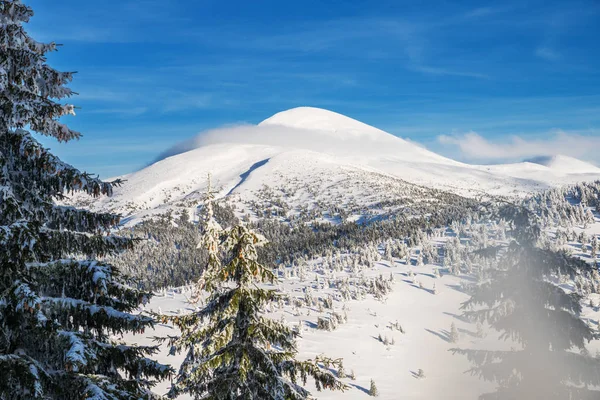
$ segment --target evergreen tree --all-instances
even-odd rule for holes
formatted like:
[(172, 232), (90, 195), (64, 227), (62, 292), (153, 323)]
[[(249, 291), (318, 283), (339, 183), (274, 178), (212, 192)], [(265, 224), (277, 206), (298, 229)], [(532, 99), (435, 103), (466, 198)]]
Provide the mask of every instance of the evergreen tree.
[(343, 379), (347, 377), (345, 370), (342, 363), (340, 363), (337, 374), (339, 379)]
[(257, 261), (257, 247), (266, 243), (263, 237), (242, 226), (236, 226), (221, 234), (224, 258), (220, 265), (209, 265), (203, 277), (204, 287), (210, 294), (205, 306), (199, 311), (183, 316), (163, 316), (163, 321), (173, 323), (181, 332), (181, 336), (168, 338), (172, 352), (188, 352), (169, 394), (171, 398), (186, 392), (197, 399), (231, 400), (236, 399), (255, 399), (292, 400), (309, 398), (310, 393), (298, 384), (298, 377), (304, 384), (309, 376), (314, 378), (318, 391), (323, 388), (344, 390), (345, 386), (329, 372), (320, 368), (319, 363), (336, 364), (336, 362), (323, 358), (306, 361), (297, 361), (295, 339), (299, 334), (283, 323), (268, 318), (262, 315), (266, 305), (277, 301), (280, 296), (276, 291), (263, 288), (263, 284), (275, 282), (275, 274)]
[(463, 304), (466, 316), (480, 322), (486, 322), (494, 329), (501, 332), (501, 339), (510, 340), (520, 347), (513, 351), (453, 350), (467, 356), (474, 366), (471, 372), (486, 380), (497, 382), (499, 387), (496, 392), (483, 395), (481, 399), (523, 399), (532, 398), (555, 399), (586, 399), (599, 398), (600, 392), (590, 387), (600, 385), (600, 363), (589, 356), (574, 353), (573, 348), (585, 352), (585, 341), (593, 340), (593, 331), (578, 317), (581, 310), (580, 295), (567, 293), (561, 288), (551, 282), (559, 273), (573, 278), (581, 273), (588, 273), (591, 267), (586, 263), (567, 254), (539, 247), (540, 229), (533, 214), (526, 209), (514, 206), (502, 207), (501, 217), (512, 222), (512, 237), (509, 245), (496, 255), (497, 261), (490, 271), (490, 280), (477, 286), (471, 298)]
[(449, 337), (451, 343), (455, 343), (458, 342), (459, 339), (459, 335), (458, 331), (454, 322), (452, 322)]
[(138, 306), (149, 299), (150, 294), (129, 288), (117, 268), (96, 259), (133, 247), (131, 240), (111, 235), (109, 230), (119, 224), (119, 217), (111, 214), (99, 214), (55, 204), (66, 192), (80, 191), (93, 196), (112, 194), (112, 184), (103, 182), (64, 163), (44, 148), (25, 128), (63, 142), (79, 138), (80, 134), (58, 121), (61, 116), (74, 113), (74, 106), (58, 103), (73, 94), (66, 85), (72, 80), (72, 73), (58, 72), (46, 64), (46, 53), (57, 50), (54, 43), (40, 43), (28, 36), (23, 26), (33, 15), (32, 9), (17, 0), (1, 0), (0, 5), (0, 375), (0, 399), (75, 399), (90, 398), (111, 400), (153, 398), (150, 388), (154, 379), (167, 377), (172, 371), (146, 357), (158, 350), (155, 346), (131, 346), (113, 339), (113, 335), (142, 331), (153, 325), (153, 319), (136, 313)]
[(370, 384), (369, 395), (373, 397), (377, 397), (379, 396), (379, 392), (373, 379), (371, 379)]
[[(211, 175), (209, 174), (207, 178), (207, 188), (204, 197), (202, 210), (199, 223), (201, 234), (201, 239), (197, 247), (206, 249), (207, 253), (207, 262), (204, 270), (212, 270), (218, 268), (220, 264), (219, 242), (223, 229), (215, 219), (214, 214), (214, 209), (215, 193), (212, 187)], [(198, 303), (201, 299), (202, 291), (205, 285), (202, 274), (194, 288), (190, 302), (194, 304)]]
[(481, 338), (485, 337), (485, 333), (482, 325), (481, 322), (477, 322), (476, 327), (476, 337)]

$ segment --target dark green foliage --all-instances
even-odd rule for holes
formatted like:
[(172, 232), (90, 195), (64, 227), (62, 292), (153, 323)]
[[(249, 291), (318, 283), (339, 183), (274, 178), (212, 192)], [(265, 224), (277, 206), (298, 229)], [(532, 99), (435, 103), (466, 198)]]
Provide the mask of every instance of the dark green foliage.
[[(402, 214), (384, 219), (374, 220), (368, 223), (344, 222), (337, 224), (296, 221), (292, 224), (271, 219), (262, 219), (248, 225), (253, 229), (261, 232), (268, 240), (268, 245), (258, 249), (260, 261), (266, 264), (288, 265), (302, 257), (309, 258), (317, 257), (333, 249), (341, 251), (352, 251), (357, 247), (375, 246), (389, 239), (404, 239), (408, 245), (413, 245), (429, 232), (448, 225), (453, 221), (460, 221), (475, 215), (476, 201), (465, 199), (461, 204), (456, 196), (448, 196), (452, 203), (446, 206), (435, 203), (435, 208), (427, 209), (427, 214), (420, 217), (406, 218)], [(204, 249), (196, 250), (198, 238), (198, 224), (175, 222), (170, 214), (140, 223), (129, 230), (121, 232), (142, 240), (134, 250), (110, 259), (110, 261), (137, 279), (140, 289), (155, 290), (170, 286), (181, 286), (197, 281), (206, 262), (206, 253)], [(223, 227), (234, 226), (237, 222), (230, 205), (214, 202), (214, 219)]]
[[(107, 259), (130, 275), (135, 277), (138, 287), (145, 290), (155, 290), (161, 288), (182, 286), (196, 281), (200, 276), (207, 262), (207, 254), (204, 248), (196, 249), (199, 239), (197, 224), (185, 218), (173, 218), (171, 214), (167, 214), (143, 222), (130, 229), (121, 230), (121, 234), (134, 238), (139, 239), (134, 251), (130, 251)], [(223, 227), (228, 227), (235, 225), (238, 221), (230, 207), (213, 203), (214, 219)]]
[(156, 347), (129, 346), (112, 339), (111, 334), (140, 332), (154, 324), (151, 318), (134, 314), (140, 305), (148, 300), (150, 294), (126, 287), (125, 280), (113, 266), (94, 260), (132, 248), (132, 240), (111, 235), (109, 230), (119, 223), (119, 217), (111, 214), (99, 214), (54, 204), (54, 200), (74, 191), (81, 191), (93, 196), (112, 194), (112, 184), (103, 182), (62, 162), (39, 144), (24, 127), (65, 142), (81, 135), (58, 121), (59, 116), (73, 113), (73, 106), (57, 102), (73, 93), (64, 85), (71, 81), (72, 73), (57, 72), (46, 64), (46, 53), (56, 49), (55, 43), (40, 44), (29, 37), (22, 26), (34, 13), (18, 0), (0, 2), (0, 378), (0, 399), (71, 399), (94, 398), (112, 400), (150, 398), (156, 397), (149, 391), (155, 378), (163, 378), (171, 374), (171, 369), (146, 358), (157, 351)]
[(211, 289), (205, 304), (199, 311), (183, 316), (163, 316), (162, 321), (173, 323), (181, 332), (181, 336), (166, 339), (172, 347), (172, 352), (186, 351), (187, 355), (169, 394), (172, 399), (183, 393), (187, 393), (198, 399), (224, 400), (245, 399), (299, 400), (309, 398), (309, 393), (298, 382), (305, 383), (310, 376), (314, 379), (319, 391), (323, 388), (343, 390), (345, 386), (328, 371), (321, 369), (318, 363), (331, 362), (324, 359), (301, 361), (294, 360), (297, 352), (295, 341), (298, 334), (286, 325), (261, 315), (266, 305), (277, 300), (279, 296), (275, 290), (263, 288), (263, 284), (274, 282), (275, 276), (272, 271), (259, 263), (256, 248), (264, 243), (264, 238), (242, 226), (236, 226), (222, 233), (222, 245), (225, 251), (213, 251), (214, 255), (225, 253), (222, 263), (212, 256), (200, 282)]

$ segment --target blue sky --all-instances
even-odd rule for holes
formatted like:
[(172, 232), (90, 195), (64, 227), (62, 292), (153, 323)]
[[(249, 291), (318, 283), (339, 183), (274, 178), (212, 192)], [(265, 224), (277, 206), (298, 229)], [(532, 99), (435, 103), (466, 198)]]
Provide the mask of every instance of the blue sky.
[(58, 69), (79, 71), (71, 87), (81, 94), (72, 101), (82, 109), (65, 121), (85, 134), (79, 142), (64, 145), (44, 140), (59, 156), (76, 166), (108, 177), (140, 168), (166, 148), (205, 129), (241, 122), (256, 123), (279, 111), (303, 105), (327, 108), (360, 120), (454, 158), (472, 162), (497, 162), (554, 152), (565, 153), (600, 164), (600, 115), (600, 4), (597, 0), (488, 2), (311, 0), (299, 2), (278, 1), (152, 0), (107, 0), (100, 2), (77, 0), (28, 0), (36, 14), (27, 28), (36, 39), (64, 44), (48, 61)]

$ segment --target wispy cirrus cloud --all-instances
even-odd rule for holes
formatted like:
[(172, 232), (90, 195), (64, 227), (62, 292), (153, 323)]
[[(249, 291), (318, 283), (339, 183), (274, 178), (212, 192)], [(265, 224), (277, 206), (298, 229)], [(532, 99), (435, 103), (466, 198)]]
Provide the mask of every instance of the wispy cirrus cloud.
[[(394, 18), (365, 16), (343, 18), (299, 24), (293, 24), (284, 32), (271, 32), (265, 35), (250, 35), (233, 29), (220, 36), (218, 40), (222, 46), (243, 51), (262, 52), (270, 54), (291, 54), (302, 59), (319, 56), (337, 59), (368, 60), (399, 64), (407, 70), (427, 75), (441, 75), (480, 79), (488, 79), (490, 75), (473, 70), (456, 59), (448, 60), (432, 53), (432, 42), (436, 41), (439, 32), (461, 24), (465, 18), (460, 16), (439, 20)], [(248, 36), (243, 40), (239, 39)]]
[(508, 7), (480, 7), (467, 11), (463, 16), (464, 18), (469, 19), (474, 19), (487, 17), (503, 12), (507, 11)]
[(136, 107), (124, 106), (126, 107), (114, 108), (98, 108), (87, 110), (84, 109), (82, 112), (84, 114), (96, 114), (115, 115), (124, 117), (128, 117), (139, 116), (148, 112), (148, 107)]
[(562, 55), (552, 48), (543, 46), (544, 47), (538, 47), (535, 51), (535, 55), (540, 58), (550, 61), (556, 61), (560, 59)]
[(165, 113), (171, 113), (184, 110), (203, 109), (213, 106), (214, 102), (214, 96), (209, 93), (190, 93), (174, 91), (164, 93), (160, 96), (163, 100), (163, 102), (161, 111)]
[[(93, 6), (92, 10), (79, 4), (75, 6), (68, 1), (53, 3), (37, 0), (30, 0), (31, 5), (36, 12), (31, 25), (27, 27), (28, 31), (40, 41), (54, 41), (61, 43), (113, 44), (174, 42), (183, 40), (183, 36), (177, 35), (178, 30), (173, 28), (192, 21), (189, 16), (181, 12), (174, 6), (166, 13), (163, 1), (151, 0), (106, 0), (100, 5)], [(162, 29), (148, 29), (149, 25), (162, 27)], [(169, 35), (163, 34), (166, 28), (172, 28)]]
[(443, 68), (421, 65), (412, 65), (408, 67), (411, 70), (421, 72), (427, 74), (433, 75), (448, 76), (453, 76), (474, 78), (481, 79), (490, 79), (490, 76), (486, 74), (474, 72), (454, 70), (453, 69)]

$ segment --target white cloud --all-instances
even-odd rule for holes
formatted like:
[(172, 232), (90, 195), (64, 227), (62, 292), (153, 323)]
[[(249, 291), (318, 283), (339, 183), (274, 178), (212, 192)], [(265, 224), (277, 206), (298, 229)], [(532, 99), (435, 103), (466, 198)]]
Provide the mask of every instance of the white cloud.
[[(471, 71), (469, 66), (462, 63), (455, 58), (445, 60), (435, 57), (436, 66), (431, 65), (433, 58), (430, 47), (430, 37), (437, 35), (442, 29), (449, 29), (465, 22), (461, 15), (439, 20), (423, 19), (405, 19), (382, 17), (360, 17), (335, 19), (301, 24), (291, 24), (286, 33), (250, 36), (245, 40), (239, 40), (240, 32), (227, 33), (218, 35), (223, 47), (241, 48), (245, 50), (284, 52), (313, 55), (319, 53), (335, 57), (339, 56), (364, 59), (369, 58), (377, 60), (384, 59), (400, 61), (408, 70), (428, 75), (438, 75), (457, 76), (466, 78), (489, 79), (488, 75)], [(495, 9), (476, 9), (473, 17), (495, 13)]]
[(472, 10), (471, 10), (464, 14), (464, 17), (468, 19), (473, 18), (480, 18), (489, 16), (500, 12), (504, 9), (492, 7), (479, 7), (481, 8), (476, 8)]
[(167, 113), (176, 112), (185, 110), (209, 108), (213, 103), (213, 97), (211, 93), (193, 93), (179, 92), (173, 91), (175, 92), (166, 92), (160, 97), (167, 99), (162, 107), (162, 112)]
[(560, 60), (561, 56), (558, 52), (551, 48), (547, 47), (540, 47), (535, 50), (535, 55), (546, 60), (551, 61), (555, 61)]
[(100, 114), (115, 115), (131, 117), (142, 115), (148, 111), (148, 107), (121, 107), (117, 108), (100, 108), (92, 109), (88, 110), (84, 109), (80, 112), (82, 115), (89, 114)]
[(294, 149), (300, 149), (342, 156), (359, 154), (396, 155), (402, 151), (404, 141), (399, 140), (394, 136), (383, 133), (372, 136), (363, 136), (345, 135), (336, 130), (332, 132), (297, 128), (272, 124), (238, 124), (204, 131), (189, 139), (182, 141), (160, 154), (154, 162), (201, 147), (209, 145), (235, 143), (278, 147)]
[(575, 133), (570, 133), (558, 130), (549, 133), (542, 138), (529, 139), (518, 136), (512, 136), (499, 140), (489, 140), (472, 131), (461, 135), (442, 135), (437, 137), (438, 142), (447, 148), (445, 150), (458, 150), (459, 156), (467, 160), (481, 162), (516, 161), (539, 156), (565, 155), (578, 158), (600, 164), (600, 155), (597, 151), (600, 147), (600, 131), (585, 132), (587, 134)]
[(408, 67), (411, 70), (423, 73), (432, 75), (449, 76), (454, 76), (474, 78), (483, 79), (490, 79), (489, 75), (474, 72), (462, 71), (457, 71), (449, 69), (422, 65), (413, 65)]

